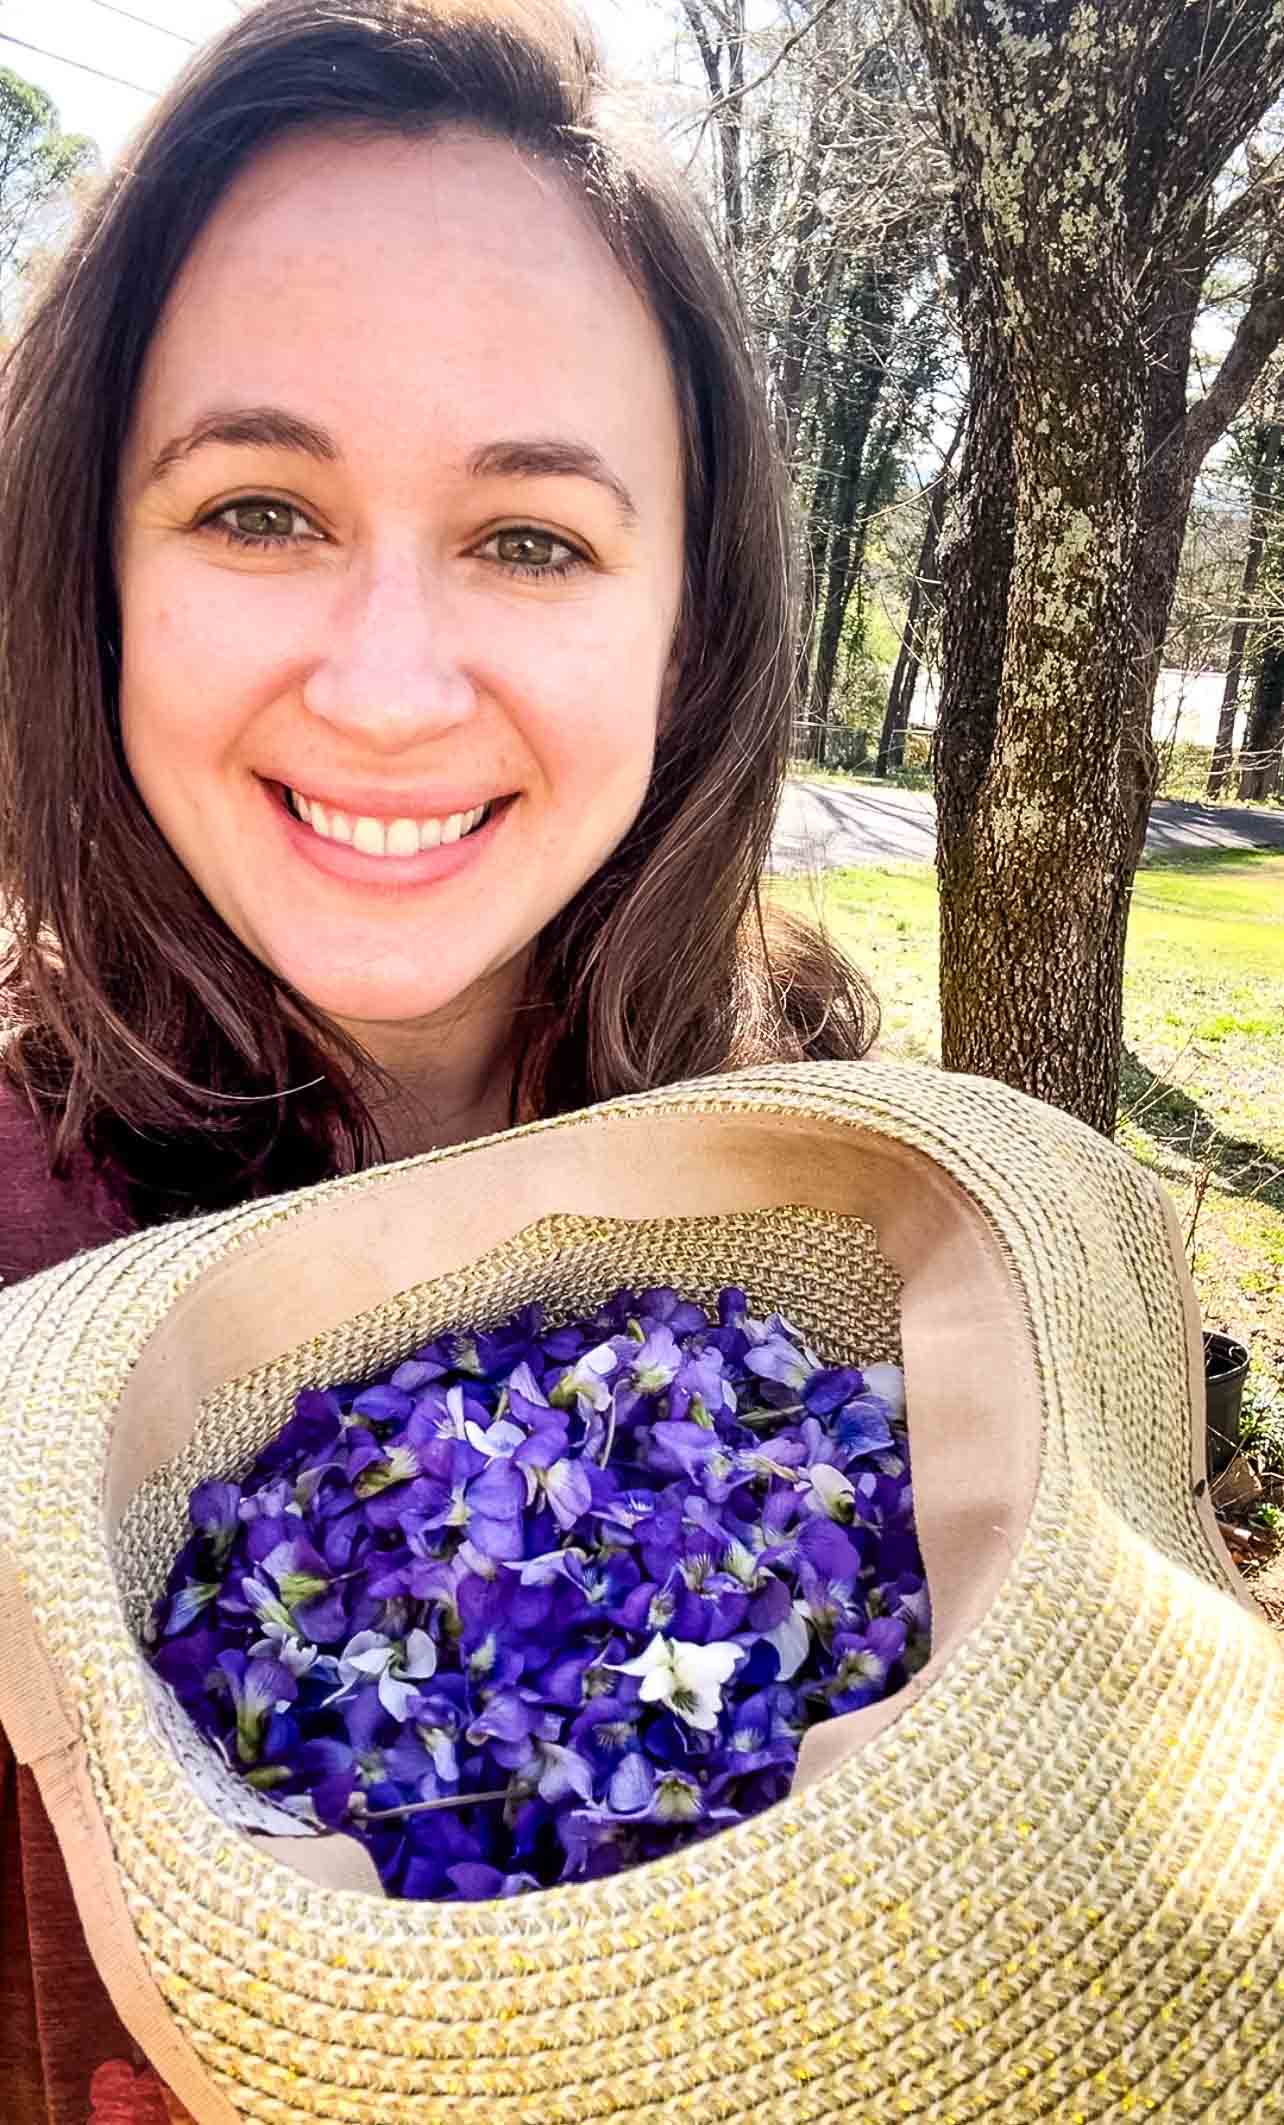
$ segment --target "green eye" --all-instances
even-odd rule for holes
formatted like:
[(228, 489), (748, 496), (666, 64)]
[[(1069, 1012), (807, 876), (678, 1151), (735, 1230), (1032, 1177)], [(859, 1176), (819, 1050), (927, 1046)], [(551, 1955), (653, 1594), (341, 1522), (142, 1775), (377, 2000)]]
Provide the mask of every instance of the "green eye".
[(500, 568), (514, 575), (547, 579), (566, 575), (587, 565), (584, 556), (561, 537), (539, 527), (518, 525), (494, 533), (479, 550), (482, 555), (493, 559)]
[(267, 500), (233, 504), (221, 513), (225, 521), (231, 519), (230, 527), (243, 537), (269, 537), (287, 539), (291, 536), (297, 512), (288, 504)]
[(216, 531), (234, 546), (264, 550), (299, 544), (322, 536), (298, 506), (267, 496), (251, 496), (224, 505), (206, 520), (206, 528)]
[(546, 567), (552, 563), (555, 550), (564, 544), (548, 533), (532, 529), (501, 531), (496, 540), (498, 558), (509, 564)]

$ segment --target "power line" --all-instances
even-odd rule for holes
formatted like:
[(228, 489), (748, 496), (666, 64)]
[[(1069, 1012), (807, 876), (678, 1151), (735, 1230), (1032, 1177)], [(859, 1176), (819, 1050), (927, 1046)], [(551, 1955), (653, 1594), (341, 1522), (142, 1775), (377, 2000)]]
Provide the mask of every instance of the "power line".
[(120, 17), (168, 36), (193, 49), (197, 49), (197, 40), (153, 20), (136, 14), (130, 10), (114, 4), (114, 0), (91, 0), (91, 4), (96, 5)]
[(101, 70), (86, 63), (18, 38), (9, 33), (0, 32), (0, 40), (74, 68), (108, 82), (126, 87), (154, 99), (159, 97), (160, 91)]

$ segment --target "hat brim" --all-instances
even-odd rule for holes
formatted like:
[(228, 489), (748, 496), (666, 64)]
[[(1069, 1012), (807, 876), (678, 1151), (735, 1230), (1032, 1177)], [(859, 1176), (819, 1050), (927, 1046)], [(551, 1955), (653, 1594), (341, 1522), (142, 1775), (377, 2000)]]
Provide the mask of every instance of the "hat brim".
[[(1176, 1832), (1226, 1722), (1216, 1677), (1235, 1671), (1254, 1739), (1218, 1756), (1228, 1798), (1284, 1764), (1280, 1655), (1238, 1586), (1192, 1478), (1203, 1467), (1189, 1282), (1154, 1187), (1101, 1139), (1001, 1088), (882, 1064), (743, 1073), (625, 1102), (109, 1249), (10, 1297), (0, 1312), (0, 1377), (25, 1397), (11, 1443), (21, 1469), (44, 1457), (43, 1501), (17, 1490), (1, 1521), (27, 1633), (46, 1669), (36, 1733), (0, 1683), (0, 1713), (43, 1780), (91, 1940), (125, 2018), (197, 2119), (293, 2118), (502, 2120), (735, 2116), (768, 2099), (770, 2117), (813, 2116), (798, 2090), (859, 2090), (858, 2116), (889, 2117), (915, 2075), (941, 2072), (946, 2023), (1002, 2098), (1051, 2072), (1046, 2033), (1071, 2009), (1049, 1998), (1011, 2060), (990, 1996), (1003, 1973), (1048, 1985), (1020, 1905), (1030, 1895), (1085, 1976), (1120, 1910), (1107, 1878), (1153, 1878), (1153, 1917), (1183, 1899), (1226, 1914), (1236, 1870), (1206, 1876)], [(317, 1848), (230, 1832), (157, 1725), (133, 1631), (174, 1547), (191, 1482), (245, 1463), (305, 1382), (358, 1376), (447, 1325), (494, 1320), (532, 1296), (572, 1311), (622, 1282), (667, 1282), (704, 1299), (729, 1280), (789, 1315), (830, 1362), (899, 1355), (905, 1364), (916, 1509), (933, 1606), (933, 1658), (899, 1696), (810, 1733), (790, 1799), (751, 1823), (632, 1874), (493, 1906), (403, 1906), (305, 1878), (330, 1864)], [(933, 1975), (917, 2016), (897, 2009), (893, 1975), (911, 1941)], [(1156, 1944), (1157, 1968), (1194, 1975), (1189, 1926)], [(875, 2018), (862, 2035), (832, 2005), (835, 1983)], [(729, 2103), (701, 2110), (716, 2050)], [(347, 1870), (354, 1847), (327, 1840)]]

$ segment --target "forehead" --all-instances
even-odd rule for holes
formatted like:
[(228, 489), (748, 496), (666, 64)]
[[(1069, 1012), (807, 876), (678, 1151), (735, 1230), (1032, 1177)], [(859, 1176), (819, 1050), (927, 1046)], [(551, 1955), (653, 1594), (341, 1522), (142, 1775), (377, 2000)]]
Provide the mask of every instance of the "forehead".
[(646, 304), (561, 174), (504, 142), (453, 128), (424, 141), (313, 133), (281, 141), (251, 163), (224, 195), (190, 253), (152, 341), (135, 418), (135, 442), (149, 448), (211, 403), (274, 403), (331, 427), (343, 447), (419, 458), (426, 447), (465, 450), (515, 428), (573, 434), (601, 449), (643, 451), (675, 471), (680, 445), (676, 400), (665, 345)]

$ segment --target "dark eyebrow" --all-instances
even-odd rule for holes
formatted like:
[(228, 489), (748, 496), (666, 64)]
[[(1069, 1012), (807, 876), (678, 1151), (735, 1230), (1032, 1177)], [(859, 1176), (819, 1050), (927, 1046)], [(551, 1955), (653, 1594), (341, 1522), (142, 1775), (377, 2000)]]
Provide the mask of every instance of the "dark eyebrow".
[(511, 439), (487, 444), (472, 454), (466, 468), (471, 477), (521, 478), (578, 477), (599, 484), (614, 497), (625, 525), (636, 525), (639, 513), (627, 488), (594, 449), (568, 440)]
[(336, 462), (340, 454), (336, 443), (325, 429), (274, 407), (214, 409), (200, 416), (189, 428), (164, 445), (149, 468), (148, 484), (161, 480), (202, 446), (211, 443), (274, 449), (304, 454), (322, 462)]
[[(148, 483), (159, 481), (203, 446), (216, 442), (228, 446), (267, 448), (303, 454), (321, 462), (336, 463), (341, 455), (333, 436), (315, 424), (276, 407), (211, 409), (161, 448), (148, 471)], [(465, 470), (474, 478), (519, 478), (580, 477), (600, 485), (614, 497), (625, 524), (636, 525), (639, 513), (627, 488), (596, 450), (566, 439), (510, 439), (484, 445), (470, 456)]]

